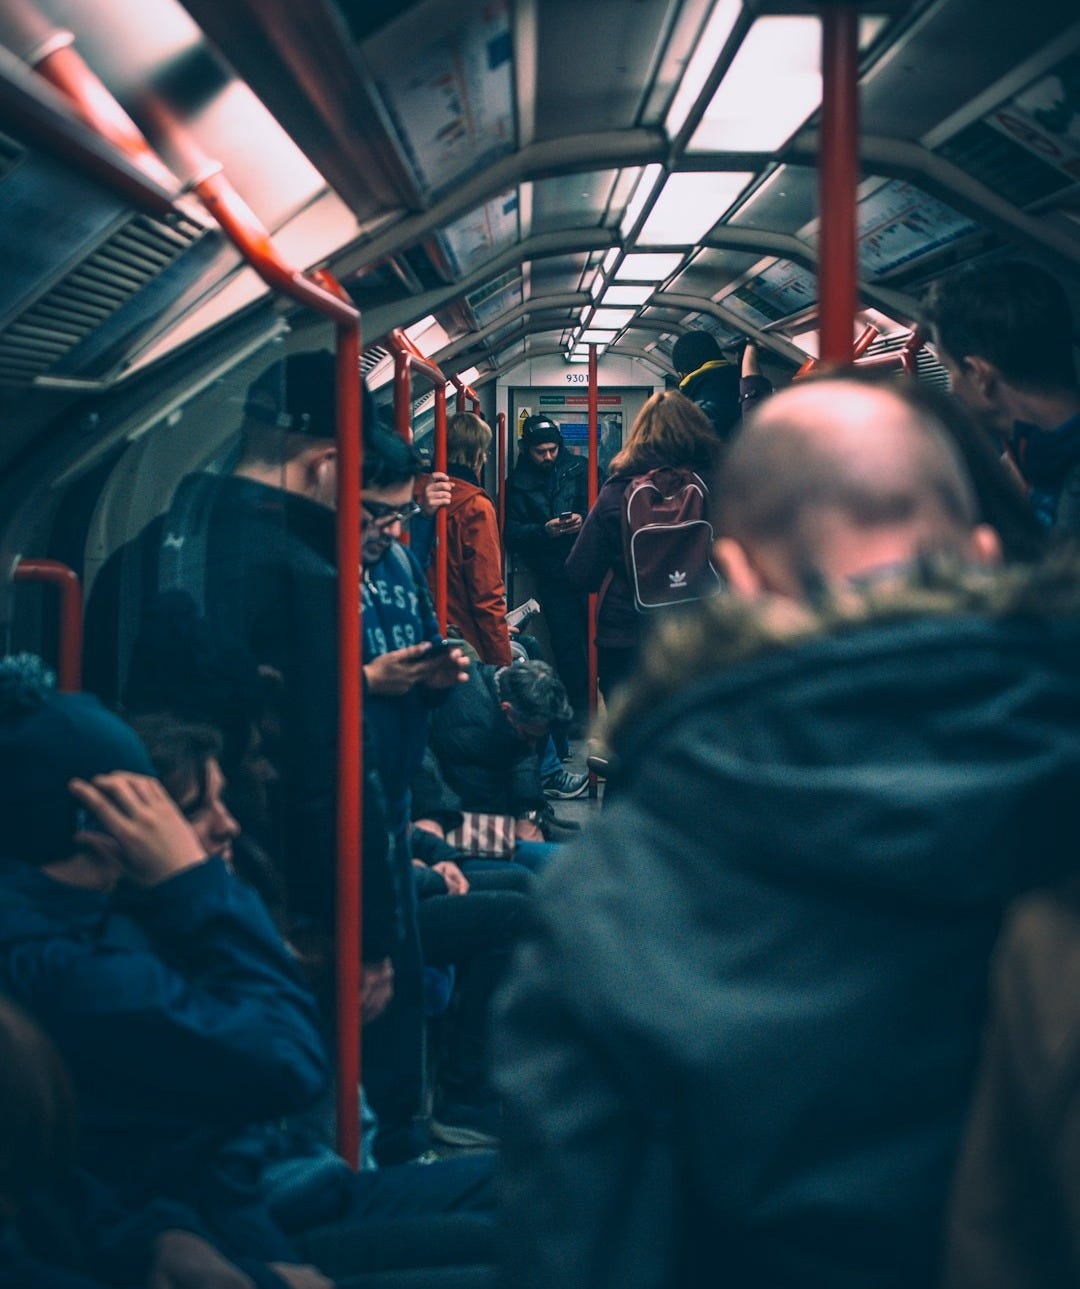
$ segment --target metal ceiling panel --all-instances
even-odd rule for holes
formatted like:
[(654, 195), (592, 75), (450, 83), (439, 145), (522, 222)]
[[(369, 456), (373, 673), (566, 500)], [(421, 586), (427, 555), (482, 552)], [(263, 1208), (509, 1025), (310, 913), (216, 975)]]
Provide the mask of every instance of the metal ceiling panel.
[(767, 178), (728, 221), (730, 225), (763, 228), (776, 232), (794, 234), (814, 218), (818, 210), (818, 176), (816, 170), (805, 166), (783, 165)]
[(625, 0), (590, 0), (585, 6), (578, 0), (543, 0), (537, 6), (538, 41), (535, 139), (541, 141), (586, 131), (630, 128), (638, 123), (653, 80), (661, 47), (669, 32), (672, 13), (678, 10), (677, 0), (637, 0), (628, 8)]
[(762, 257), (760, 253), (707, 250), (700, 253), (673, 281), (672, 290), (682, 293), (702, 296), (712, 298), (729, 283), (749, 271)]
[(1030, 0), (1020, 8), (1014, 0), (953, 0), (929, 5), (911, 27), (863, 79), (860, 100), (862, 129), (869, 133), (886, 135), (917, 140), (1063, 31), (1078, 16), (1074, 0)]
[(536, 181), (532, 185), (533, 195), (532, 231), (536, 233), (553, 232), (573, 228), (617, 224), (622, 209), (611, 210), (620, 172), (612, 169), (598, 172), (554, 177)]

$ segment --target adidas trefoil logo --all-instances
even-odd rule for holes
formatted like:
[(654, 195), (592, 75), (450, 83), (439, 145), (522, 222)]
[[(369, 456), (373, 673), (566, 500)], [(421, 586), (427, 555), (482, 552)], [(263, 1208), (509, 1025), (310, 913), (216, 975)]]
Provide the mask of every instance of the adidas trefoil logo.
[(163, 549), (181, 550), (185, 541), (184, 535), (169, 532), (165, 536), (162, 545)]
[(687, 586), (687, 574), (683, 571), (675, 571), (669, 574), (669, 585), (671, 589), (685, 589)]

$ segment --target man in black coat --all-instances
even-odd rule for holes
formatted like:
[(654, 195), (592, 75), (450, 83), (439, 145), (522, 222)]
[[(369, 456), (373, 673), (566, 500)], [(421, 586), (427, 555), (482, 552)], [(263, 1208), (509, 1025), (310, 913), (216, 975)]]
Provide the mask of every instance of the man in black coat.
[(525, 420), (518, 458), (509, 480), (505, 537), (509, 552), (520, 556), (536, 580), (536, 591), (549, 632), (556, 667), (578, 720), (585, 721), (588, 711), (587, 623), (585, 598), (567, 582), (564, 566), (588, 508), (587, 461), (566, 449), (560, 427), (547, 415), (535, 415)]
[[(736, 1289), (901, 1289), (937, 1283), (942, 1213), (976, 1066), (988, 961), (1006, 901), (1073, 860), (1080, 838), (1074, 791), (1080, 766), (1080, 595), (1075, 567), (995, 575), (996, 534), (978, 522), (969, 481), (925, 399), (851, 381), (828, 380), (796, 387), (769, 400), (736, 440), (726, 465), (716, 554), (733, 592), (659, 627), (640, 669), (611, 714), (609, 799), (584, 848), (566, 846), (540, 883), (536, 931), (520, 952), (497, 1019), (496, 1080), (504, 1096), (505, 1205), (512, 1234), (505, 1283), (519, 1289), (732, 1285)], [(954, 562), (931, 578), (930, 553)]]

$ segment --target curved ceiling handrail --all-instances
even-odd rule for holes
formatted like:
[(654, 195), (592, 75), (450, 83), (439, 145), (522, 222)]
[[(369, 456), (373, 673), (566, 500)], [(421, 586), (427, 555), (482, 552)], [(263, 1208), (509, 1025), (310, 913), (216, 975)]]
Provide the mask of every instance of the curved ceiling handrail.
[(591, 228), (583, 230), (535, 235), (508, 248), (472, 271), (460, 281), (391, 303), (365, 310), (365, 323), (370, 335), (376, 338), (387, 334), (395, 328), (404, 328), (481, 287), (508, 270), (528, 261), (569, 254), (587, 254), (591, 252), (608, 250), (620, 244), (617, 233), (609, 229)]
[(642, 128), (578, 134), (539, 142), (505, 156), (461, 184), (427, 210), (417, 214), (399, 211), (392, 229), (356, 243), (337, 260), (337, 270), (343, 276), (415, 244), (518, 184), (561, 175), (640, 166), (666, 160), (669, 145), (662, 131)]
[(483, 342), (491, 335), (532, 313), (550, 310), (581, 308), (591, 303), (592, 298), (586, 291), (542, 296), (532, 295), (521, 304), (501, 315), (496, 320), (479, 330), (465, 333), (431, 356), (438, 364), (448, 360), (461, 352)]
[[(1048, 250), (1067, 259), (1071, 264), (1080, 264), (1080, 241), (1012, 204), (959, 167), (917, 143), (885, 136), (861, 135), (859, 142), (860, 159), (874, 167), (875, 172), (888, 177), (920, 180), (927, 191), (975, 218), (984, 226), (995, 227), (1009, 236), (1041, 250)], [(807, 164), (819, 142), (818, 132), (808, 131), (797, 138), (788, 158), (798, 164)]]

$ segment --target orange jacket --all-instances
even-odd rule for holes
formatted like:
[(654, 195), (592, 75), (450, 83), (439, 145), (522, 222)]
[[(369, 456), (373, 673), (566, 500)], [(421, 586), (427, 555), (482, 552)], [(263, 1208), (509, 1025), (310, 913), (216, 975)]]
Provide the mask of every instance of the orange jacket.
[[(447, 515), (448, 623), (458, 626), (464, 639), (475, 648), (483, 662), (501, 666), (511, 664), (510, 639), (506, 621), (507, 603), (502, 571), (501, 547), (494, 505), (482, 488), (464, 478), (462, 466), (451, 466), (453, 493)], [(434, 560), (433, 560), (427, 576), (434, 592)]]

